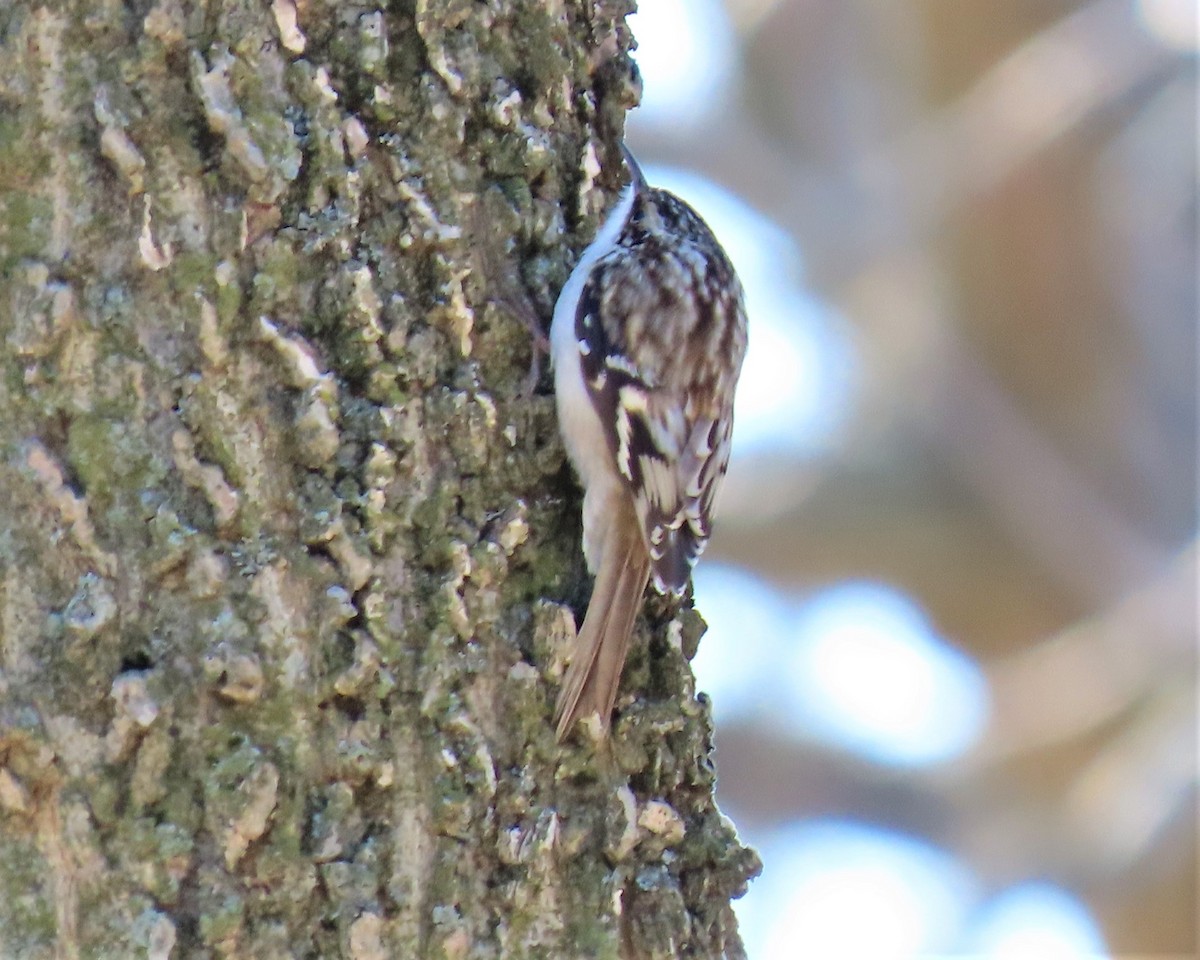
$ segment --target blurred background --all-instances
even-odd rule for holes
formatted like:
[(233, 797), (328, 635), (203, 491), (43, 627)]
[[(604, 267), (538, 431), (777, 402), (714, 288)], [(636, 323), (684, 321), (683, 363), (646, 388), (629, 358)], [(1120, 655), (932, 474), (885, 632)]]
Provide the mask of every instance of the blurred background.
[(715, 707), (721, 804), (766, 863), (738, 910), (751, 960), (969, 957), (1029, 960), (1197, 956), (1197, 400), (1197, 11), (1190, 0), (644, 0), (632, 20), (645, 93), (627, 134), (650, 179), (690, 199), (725, 243), (746, 285), (752, 337), (739, 397), (735, 455), (713, 544), (697, 574), (698, 603), (712, 626), (694, 666)]

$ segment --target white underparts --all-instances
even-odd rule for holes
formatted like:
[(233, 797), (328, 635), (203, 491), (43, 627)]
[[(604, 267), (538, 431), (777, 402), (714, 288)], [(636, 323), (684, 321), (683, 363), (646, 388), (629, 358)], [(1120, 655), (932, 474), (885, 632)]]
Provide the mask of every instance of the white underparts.
[[(556, 401), (561, 432), (571, 460), (592, 505), (592, 510), (585, 502), (584, 521), (585, 556), (588, 540), (601, 541), (602, 534), (588, 530), (589, 524), (603, 519), (603, 505), (609, 494), (607, 487), (620, 488), (605, 433), (590, 398), (582, 373), (580, 354), (589, 348), (576, 337), (576, 321), (579, 301), (590, 272), (595, 263), (614, 248), (634, 202), (634, 185), (625, 187), (594, 240), (584, 251), (565, 284), (556, 303), (551, 331), (551, 353), (555, 374)], [(589, 568), (594, 570), (595, 556), (587, 555)], [(605, 492), (597, 496), (591, 489), (598, 484)]]

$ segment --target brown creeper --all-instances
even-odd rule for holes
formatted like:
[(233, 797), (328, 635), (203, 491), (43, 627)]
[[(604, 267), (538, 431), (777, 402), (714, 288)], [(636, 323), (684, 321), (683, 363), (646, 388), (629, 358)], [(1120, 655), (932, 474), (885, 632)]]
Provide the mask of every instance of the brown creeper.
[(624, 152), (631, 178), (591, 244), (584, 251), (557, 299), (550, 334), (560, 428), (569, 456), (584, 486), (583, 549), (589, 571), (596, 575), (592, 597), (556, 708), (557, 736), (562, 741), (577, 719), (597, 712), (603, 732), (607, 731), (634, 622), (649, 577), (660, 593), (683, 593), (692, 567), (707, 543), (717, 494), (729, 461), (735, 388), (746, 348), (747, 327), (741, 287), (729, 259), (699, 215), (675, 195), (648, 186), (631, 154)]

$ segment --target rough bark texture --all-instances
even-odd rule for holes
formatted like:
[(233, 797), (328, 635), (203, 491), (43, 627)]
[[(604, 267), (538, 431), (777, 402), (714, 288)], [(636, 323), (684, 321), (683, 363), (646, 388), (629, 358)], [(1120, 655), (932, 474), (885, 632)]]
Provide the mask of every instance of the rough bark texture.
[(612, 751), (555, 743), (549, 713), (588, 589), (578, 550), (578, 493), (565, 468), (549, 394), (525, 389), (531, 338), (510, 304), (523, 288), (543, 314), (616, 183), (616, 139), (638, 89), (621, 2), (406, 0), (382, 8), (330, 0), (61, 0), (0, 6), (0, 801), (0, 957), (733, 957), (742, 954), (729, 904), (758, 866), (713, 805), (708, 709), (694, 697), (685, 657), (702, 628), (692, 611), (653, 603), (629, 666)]

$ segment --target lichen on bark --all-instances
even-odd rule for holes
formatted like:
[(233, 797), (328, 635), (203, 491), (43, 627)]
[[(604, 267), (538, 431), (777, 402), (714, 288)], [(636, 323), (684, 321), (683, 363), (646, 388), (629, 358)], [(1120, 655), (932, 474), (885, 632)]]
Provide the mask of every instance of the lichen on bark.
[(533, 347), (509, 292), (520, 289), (543, 315), (617, 182), (616, 139), (638, 92), (622, 2), (397, 2), (386, 6), (314, 0), (94, 3), (9, 3), (0, 14), (0, 510), (0, 952), (7, 957), (717, 957), (741, 954), (729, 905), (758, 866), (713, 805), (708, 709), (694, 697), (683, 649), (700, 628), (693, 611), (653, 601), (640, 631), (611, 752), (555, 744), (548, 716), (587, 590), (578, 549), (578, 495), (564, 465), (549, 394), (525, 389)]

